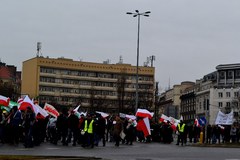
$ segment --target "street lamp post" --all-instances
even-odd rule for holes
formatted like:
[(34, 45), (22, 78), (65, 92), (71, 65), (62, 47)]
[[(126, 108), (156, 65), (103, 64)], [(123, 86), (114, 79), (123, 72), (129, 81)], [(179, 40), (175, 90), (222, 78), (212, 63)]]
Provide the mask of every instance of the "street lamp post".
[(140, 28), (140, 16), (144, 16), (149, 17), (149, 15), (151, 12), (149, 11), (140, 13), (138, 10), (135, 10), (135, 13), (129, 12), (128, 12), (125, 14), (133, 15), (133, 17), (137, 17), (138, 19), (138, 25), (137, 40), (137, 61), (136, 76), (136, 95), (135, 102), (136, 100), (135, 108), (135, 112), (137, 111), (138, 107), (138, 86), (139, 88), (138, 84), (139, 74), (138, 76), (139, 60), (139, 44)]

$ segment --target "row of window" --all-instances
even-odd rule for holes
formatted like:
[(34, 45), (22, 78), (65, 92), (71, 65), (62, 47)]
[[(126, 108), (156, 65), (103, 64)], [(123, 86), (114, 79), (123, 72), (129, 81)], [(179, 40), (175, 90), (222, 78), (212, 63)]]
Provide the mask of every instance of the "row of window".
[[(85, 77), (89, 77), (106, 78), (117, 79), (123, 75), (119, 74), (104, 73), (94, 72), (81, 71), (73, 70), (68, 70), (58, 69), (42, 67), (40, 69), (41, 74), (42, 73), (49, 73), (54, 74), (67, 75), (78, 76)], [(153, 76), (143, 76), (139, 75), (139, 79), (143, 80), (144, 81), (153, 81)], [(135, 80), (136, 78), (136, 76), (134, 75), (126, 75), (126, 79), (131, 80)]]
[[(65, 93), (69, 93), (85, 95), (94, 95), (111, 96), (116, 96), (119, 94), (115, 91), (98, 90), (76, 89), (70, 88), (55, 87), (52, 87), (40, 86), (39, 88), (40, 92), (52, 92), (56, 94)], [(146, 92), (139, 92), (139, 97), (144, 97), (149, 98), (153, 97), (153, 94)], [(129, 93), (131, 92), (126, 92), (124, 93), (125, 97), (135, 97), (135, 92)]]
[(186, 120), (192, 120), (196, 118), (196, 115), (194, 114), (191, 114), (183, 116), (183, 119)]
[[(223, 92), (218, 92), (218, 97), (221, 98), (223, 97)], [(239, 92), (234, 92), (234, 96), (235, 98), (239, 97)], [(231, 97), (231, 92), (226, 92), (226, 96), (225, 94), (226, 97)]]
[[(91, 99), (82, 98), (80, 99), (81, 98), (67, 97), (61, 97), (45, 96), (41, 95), (39, 98), (39, 99), (41, 102), (45, 102), (45, 101), (54, 103), (55, 102), (59, 104), (64, 103), (80, 103), (78, 102), (85, 103), (91, 103)], [(117, 101), (109, 100), (107, 100), (107, 103), (114, 105), (117, 105)]]
[(227, 80), (229, 77), (229, 79), (234, 77), (235, 78), (240, 78), (240, 70), (230, 70), (226, 71), (220, 71), (219, 74), (219, 78), (221, 79), (225, 79), (226, 76)]
[(192, 106), (181, 106), (181, 112), (187, 112), (194, 111), (195, 110), (195, 106), (194, 108), (195, 105)]
[(219, 108), (226, 107), (229, 107), (238, 108), (239, 104), (238, 102), (226, 102), (225, 101), (225, 106), (223, 104), (224, 102), (218, 102), (218, 104)]
[[(111, 87), (117, 87), (117, 83), (115, 82), (116, 83), (110, 82), (106, 82), (90, 81), (85, 81), (75, 80), (67, 79), (63, 79), (48, 77), (42, 77), (42, 75), (40, 78), (40, 82), (55, 83), (69, 84), (76, 85), (93, 86)], [(138, 86), (139, 89), (152, 89), (153, 87), (152, 85), (140, 84)], [(126, 83), (125, 86), (125, 88), (134, 88), (137, 86), (134, 84), (130, 84)]]

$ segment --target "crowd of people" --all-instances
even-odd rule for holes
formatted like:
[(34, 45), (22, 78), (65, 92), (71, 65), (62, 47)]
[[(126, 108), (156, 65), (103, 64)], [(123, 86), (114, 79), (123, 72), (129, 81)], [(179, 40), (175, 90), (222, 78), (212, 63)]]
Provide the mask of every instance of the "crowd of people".
[(79, 118), (75, 113), (74, 110), (68, 110), (63, 108), (58, 117), (50, 116), (44, 117), (39, 114), (36, 116), (31, 107), (27, 107), (26, 111), (20, 111), (17, 106), (14, 106), (10, 112), (4, 112), (0, 109), (0, 143), (6, 143), (14, 145), (23, 144), (27, 149), (39, 145), (43, 142), (49, 142), (55, 145), (62, 145), (66, 146), (71, 145), (73, 146), (80, 145), (84, 148), (93, 148), (97, 146), (106, 146), (106, 142), (113, 142), (117, 148), (120, 144), (131, 145), (136, 141), (143, 142), (149, 142), (154, 141), (169, 144), (173, 142), (175, 137), (177, 137), (177, 145), (186, 145), (187, 142), (191, 143), (195, 143), (199, 142), (201, 132), (203, 135), (203, 143), (209, 143), (213, 144), (218, 143), (225, 143), (229, 142), (234, 143), (239, 143), (240, 135), (239, 126), (235, 124), (231, 126), (210, 126), (212, 125), (204, 126), (190, 125), (186, 124), (182, 121), (174, 128), (169, 121), (161, 123), (150, 121), (151, 131), (151, 135), (145, 136), (142, 130), (138, 128), (137, 121), (141, 120), (140, 116), (135, 120), (127, 118), (123, 118), (117, 115), (115, 115), (104, 117), (97, 113), (89, 113), (85, 115), (82, 114)]
[(55, 145), (60, 144), (66, 146), (71, 145), (73, 146), (80, 145), (85, 148), (86, 147), (94, 148), (94, 146), (98, 146), (101, 141), (103, 147), (106, 145), (106, 141), (115, 142), (115, 146), (119, 146), (121, 144), (125, 144), (132, 145), (135, 140), (136, 133), (140, 139), (144, 139), (143, 133), (140, 131), (136, 131), (136, 122), (131, 119), (123, 118), (116, 116), (103, 117), (98, 113), (90, 113), (86, 115), (82, 115), (79, 117), (76, 115), (74, 110), (69, 110), (65, 108), (61, 110), (58, 117), (50, 116), (44, 117), (39, 114), (35, 115), (31, 107), (27, 107), (26, 111), (20, 111), (17, 106), (14, 106), (10, 112), (4, 112), (0, 109), (0, 143), (8, 143), (13, 145), (17, 145), (21, 142), (27, 148), (29, 148), (40, 145), (43, 142), (49, 142)]

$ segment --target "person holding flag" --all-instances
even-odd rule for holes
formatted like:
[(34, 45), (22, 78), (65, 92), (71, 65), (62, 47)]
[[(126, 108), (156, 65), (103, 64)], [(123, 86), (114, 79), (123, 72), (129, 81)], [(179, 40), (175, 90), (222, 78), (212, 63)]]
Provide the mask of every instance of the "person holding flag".
[(35, 114), (30, 106), (28, 106), (23, 115), (23, 124), (25, 139), (24, 144), (25, 148), (32, 148), (33, 146), (33, 135), (32, 130), (33, 132), (33, 126), (35, 122), (35, 116), (36, 118)]

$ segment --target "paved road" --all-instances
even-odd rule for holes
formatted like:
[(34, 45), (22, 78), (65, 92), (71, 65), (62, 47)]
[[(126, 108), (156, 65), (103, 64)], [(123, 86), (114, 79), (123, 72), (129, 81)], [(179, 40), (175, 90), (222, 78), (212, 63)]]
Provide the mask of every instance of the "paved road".
[(115, 147), (113, 143), (107, 143), (106, 147), (99, 146), (92, 149), (85, 149), (80, 146), (72, 147), (74, 146), (69, 146), (53, 145), (48, 143), (44, 143), (40, 146), (28, 149), (25, 148), (21, 145), (17, 146), (4, 145), (0, 144), (0, 155), (31, 155), (66, 156), (94, 157), (112, 160), (240, 160), (240, 148), (223, 148), (207, 147), (177, 146), (174, 144), (149, 143), (141, 143), (135, 142), (133, 146), (126, 145), (122, 145), (119, 147)]

